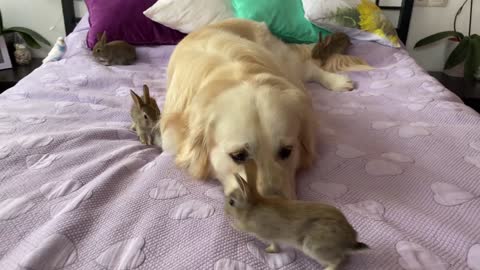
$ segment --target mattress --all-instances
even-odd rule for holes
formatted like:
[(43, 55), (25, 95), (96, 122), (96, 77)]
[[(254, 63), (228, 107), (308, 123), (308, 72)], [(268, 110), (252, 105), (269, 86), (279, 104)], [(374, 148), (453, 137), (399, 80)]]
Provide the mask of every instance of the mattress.
[[(66, 38), (68, 49), (65, 58), (60, 61), (43, 65), (0, 96), (0, 269), (90, 269), (216, 269), (250, 270), (255, 269), (321, 269), (320, 265), (299, 252), (287, 247), (279, 254), (268, 254), (263, 251), (265, 244), (247, 234), (233, 230), (223, 211), (223, 197), (220, 185), (215, 180), (199, 182), (177, 167), (171, 155), (156, 148), (142, 145), (129, 129), (130, 88), (139, 91), (146, 83), (162, 108), (165, 96), (165, 70), (174, 46), (138, 47), (139, 60), (135, 65), (104, 67), (94, 61), (84, 42), (88, 27), (79, 27)], [(314, 83), (308, 85), (314, 104), (318, 122), (318, 159), (313, 168), (298, 173), (297, 181), (299, 199), (329, 203), (341, 209), (359, 233), (359, 238), (372, 248), (351, 256), (343, 269), (480, 269), (480, 116), (418, 66), (405, 50), (389, 48), (371, 42), (356, 42), (349, 53), (363, 57), (377, 69), (367, 72), (354, 72), (350, 74), (356, 84), (356, 90), (346, 93), (331, 92)]]

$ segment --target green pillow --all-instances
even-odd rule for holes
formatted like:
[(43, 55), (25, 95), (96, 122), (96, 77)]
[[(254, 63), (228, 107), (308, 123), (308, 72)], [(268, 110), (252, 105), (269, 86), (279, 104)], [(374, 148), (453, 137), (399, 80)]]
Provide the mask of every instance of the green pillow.
[(319, 33), (322, 33), (322, 37), (330, 33), (330, 32), (314, 25), (307, 20), (304, 16), (304, 12), (302, 2), (301, 0), (232, 0), (232, 4), (236, 17), (253, 20), (266, 23), (272, 33), (287, 43), (316, 43), (318, 40)]

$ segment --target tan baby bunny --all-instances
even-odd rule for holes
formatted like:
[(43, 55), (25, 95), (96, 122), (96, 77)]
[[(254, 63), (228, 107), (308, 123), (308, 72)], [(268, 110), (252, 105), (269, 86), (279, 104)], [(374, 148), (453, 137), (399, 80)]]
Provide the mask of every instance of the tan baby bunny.
[(103, 34), (97, 33), (97, 40), (98, 40), (93, 49), (93, 55), (97, 61), (106, 66), (113, 65), (129, 65), (133, 63), (136, 59), (136, 51), (135, 47), (131, 45), (124, 41), (116, 40), (118, 41), (107, 42), (106, 32), (103, 32)]
[(240, 188), (231, 193), (225, 200), (225, 210), (233, 219), (233, 226), (239, 230), (250, 233), (265, 241), (272, 243), (265, 251), (269, 252), (279, 252), (277, 243), (283, 243), (295, 247), (324, 266), (326, 270), (335, 270), (343, 261), (349, 253), (356, 250), (367, 249), (367, 245), (357, 241), (357, 233), (349, 223), (340, 210), (327, 204), (287, 200), (282, 198), (264, 198), (257, 191), (256, 184), (257, 170), (255, 161), (251, 159), (246, 162), (245, 167), (247, 182), (237, 173), (235, 177)]
[(138, 96), (133, 90), (130, 90), (132, 98), (134, 102), (131, 108), (131, 112), (132, 124), (131, 128), (136, 131), (141, 143), (148, 145), (152, 145), (158, 141), (160, 136), (160, 129), (155, 128), (156, 124), (160, 119), (161, 115), (160, 110), (154, 98), (150, 96), (148, 87), (145, 84), (143, 87), (143, 97)]

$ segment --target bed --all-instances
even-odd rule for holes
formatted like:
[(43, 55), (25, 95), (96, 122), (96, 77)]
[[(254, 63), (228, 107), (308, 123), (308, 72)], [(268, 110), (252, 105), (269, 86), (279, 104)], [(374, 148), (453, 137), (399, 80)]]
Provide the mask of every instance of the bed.
[[(263, 252), (265, 245), (248, 235), (233, 230), (223, 212), (223, 194), (217, 181), (198, 182), (176, 167), (172, 156), (156, 148), (142, 145), (130, 129), (130, 89), (139, 89), (146, 82), (162, 108), (165, 94), (165, 69), (174, 46), (138, 47), (139, 61), (134, 66), (106, 67), (95, 63), (84, 43), (89, 23), (85, 16), (66, 39), (68, 50), (64, 59), (41, 67), (0, 96), (0, 269), (216, 269), (250, 270), (255, 269), (322, 269), (319, 265), (299, 252), (289, 249), (275, 255)], [(350, 73), (357, 86), (353, 92), (337, 93), (327, 91), (317, 84), (308, 84), (319, 120), (318, 160), (313, 168), (299, 173), (297, 187), (299, 199), (331, 203), (342, 210), (371, 249), (352, 256), (344, 269), (480, 269), (480, 115), (462, 103), (460, 99), (420, 68), (404, 49), (395, 49), (368, 42), (356, 42), (349, 53), (363, 57), (377, 69), (372, 71)]]

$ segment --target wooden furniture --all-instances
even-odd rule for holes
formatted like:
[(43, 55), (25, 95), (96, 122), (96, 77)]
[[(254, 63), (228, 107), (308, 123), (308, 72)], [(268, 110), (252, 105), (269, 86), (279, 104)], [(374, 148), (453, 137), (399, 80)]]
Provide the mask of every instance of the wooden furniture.
[(434, 77), (448, 89), (455, 93), (455, 94), (461, 98), (464, 103), (474, 109), (480, 113), (480, 81), (468, 81), (463, 78), (452, 77), (447, 75), (442, 72), (429, 72), (430, 75)]
[(30, 73), (42, 64), (42, 59), (38, 58), (32, 58), (31, 64), (25, 65), (20, 65), (14, 64), (13, 68), (4, 70), (0, 70), (0, 93), (12, 87), (19, 81)]

